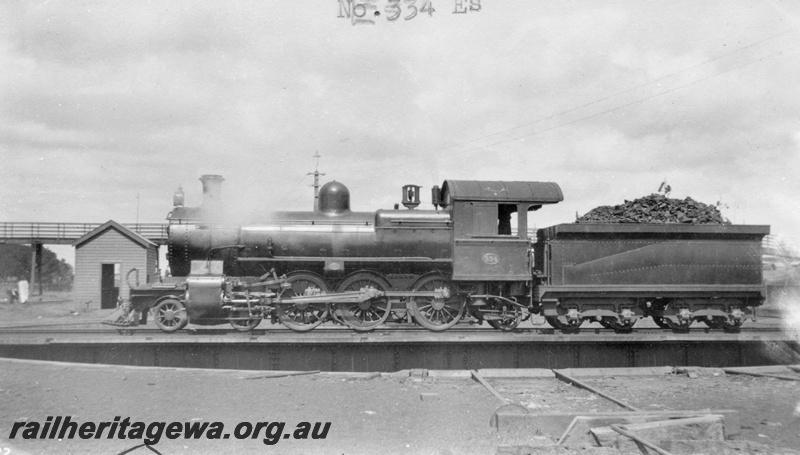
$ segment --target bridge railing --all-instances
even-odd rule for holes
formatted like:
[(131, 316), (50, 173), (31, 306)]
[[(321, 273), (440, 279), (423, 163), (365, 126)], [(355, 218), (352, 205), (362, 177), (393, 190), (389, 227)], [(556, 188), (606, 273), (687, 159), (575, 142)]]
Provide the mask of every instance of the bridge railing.
[[(77, 240), (84, 235), (102, 225), (102, 223), (69, 223), (47, 222), (0, 222), (0, 239), (11, 240), (71, 241)], [(150, 240), (166, 241), (167, 235), (167, 225), (160, 223), (138, 223), (134, 224), (122, 224), (127, 228)]]

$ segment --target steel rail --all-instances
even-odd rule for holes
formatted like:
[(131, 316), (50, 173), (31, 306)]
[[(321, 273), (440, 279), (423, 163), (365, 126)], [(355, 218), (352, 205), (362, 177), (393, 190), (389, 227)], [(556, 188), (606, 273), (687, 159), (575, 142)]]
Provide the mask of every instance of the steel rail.
[(512, 400), (504, 397), (475, 370), (470, 370), (471, 376), (480, 383), (495, 397), (500, 401), (503, 405), (512, 403)]
[(566, 382), (576, 387), (584, 389), (601, 397), (613, 402), (618, 405), (626, 409), (636, 412), (643, 411), (640, 409), (628, 404), (621, 400), (611, 395), (605, 393), (564, 373), (563, 370), (557, 370), (552, 370), (558, 379), (564, 382)]
[[(617, 336), (622, 342), (635, 334), (646, 335), (694, 335), (698, 334), (721, 335), (732, 340), (742, 333), (780, 333), (784, 331), (778, 327), (742, 328), (740, 333), (727, 334), (722, 331), (704, 328), (693, 329), (689, 332), (676, 332), (666, 329), (649, 329), (635, 330), (631, 333), (619, 334), (610, 329), (583, 329), (578, 333), (563, 334), (554, 329), (544, 328), (533, 328), (517, 329), (507, 332), (486, 328), (466, 326), (457, 326), (442, 332), (433, 332), (423, 327), (413, 326), (409, 327), (401, 326), (378, 327), (372, 332), (377, 333), (393, 332), (446, 333), (504, 334), (510, 336), (519, 335), (544, 335), (549, 336), (556, 335), (567, 340), (581, 341), (592, 335), (610, 335)], [(139, 326), (118, 326), (107, 324), (102, 321), (88, 321), (84, 322), (54, 323), (0, 327), (0, 334), (79, 333), (111, 333), (121, 330), (145, 333), (165, 333), (155, 327)], [(243, 332), (227, 327), (205, 326), (191, 327), (184, 330), (189, 334), (214, 334), (239, 333), (263, 335), (281, 333), (297, 333), (276, 323), (274, 328), (257, 328), (247, 332)], [(356, 332), (349, 328), (336, 326), (315, 328), (314, 333), (347, 333), (365, 335), (364, 333)], [(101, 327), (67, 328), (78, 326), (95, 326)]]
[(796, 377), (765, 373), (752, 372), (740, 370), (733, 368), (724, 368), (723, 371), (728, 374), (741, 375), (747, 375), (757, 377), (775, 378), (776, 379), (792, 381), (800, 381), (800, 377)]

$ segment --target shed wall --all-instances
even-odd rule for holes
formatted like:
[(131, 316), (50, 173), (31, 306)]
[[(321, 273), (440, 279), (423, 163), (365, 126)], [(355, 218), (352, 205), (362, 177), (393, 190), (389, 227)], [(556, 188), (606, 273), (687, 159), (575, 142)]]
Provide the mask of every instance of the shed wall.
[(130, 290), (125, 279), (129, 270), (136, 268), (140, 270), (140, 282), (143, 284), (156, 267), (158, 254), (156, 246), (146, 248), (130, 239), (113, 228), (107, 230), (76, 248), (74, 294), (74, 301), (77, 309), (99, 309), (101, 300), (101, 264), (121, 263), (120, 290), (120, 297), (125, 300), (130, 298)]

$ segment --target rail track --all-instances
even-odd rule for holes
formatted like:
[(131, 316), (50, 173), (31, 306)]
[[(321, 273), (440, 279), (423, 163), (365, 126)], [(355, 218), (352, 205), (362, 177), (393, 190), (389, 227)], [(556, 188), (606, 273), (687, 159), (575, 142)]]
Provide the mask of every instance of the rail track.
[(368, 333), (356, 332), (344, 327), (323, 325), (311, 332), (296, 332), (277, 325), (273, 328), (258, 328), (249, 332), (239, 332), (228, 326), (191, 328), (175, 333), (165, 333), (154, 327), (144, 326), (121, 328), (96, 323), (91, 325), (31, 325), (24, 327), (0, 327), (0, 357), (69, 362), (168, 367), (214, 368), (260, 370), (387, 372), (409, 369), (562, 368), (634, 367), (645, 366), (705, 366), (728, 367), (800, 363), (800, 333), (784, 332), (775, 327), (746, 327), (734, 334), (708, 328), (696, 328), (683, 333), (644, 327), (624, 335), (604, 328), (583, 328), (577, 333), (566, 334), (554, 329), (533, 327), (507, 331), (461, 324), (441, 333), (415, 327), (380, 329)]
[[(257, 328), (247, 332), (238, 331), (227, 325), (194, 327), (188, 327), (185, 331), (166, 334), (156, 327), (144, 326), (121, 327), (108, 325), (98, 322), (91, 322), (55, 324), (38, 324), (0, 327), (0, 335), (26, 334), (24, 335), (51, 334), (86, 335), (139, 335), (148, 336), (157, 335), (172, 338), (189, 337), (199, 335), (238, 335), (244, 338), (268, 336), (278, 336), (298, 333), (279, 325), (269, 328)], [(538, 327), (518, 328), (512, 331), (499, 331), (486, 326), (477, 326), (469, 324), (462, 324), (449, 329), (446, 333), (452, 335), (478, 334), (500, 338), (517, 337), (521, 335), (560, 335), (566, 338), (573, 337), (585, 337), (593, 335), (613, 336), (621, 340), (638, 335), (660, 335), (669, 337), (694, 336), (703, 334), (718, 335), (725, 339), (734, 339), (738, 336), (757, 334), (777, 334), (782, 332), (782, 328), (775, 326), (742, 327), (739, 333), (725, 333), (721, 330), (704, 327), (691, 328), (687, 331), (675, 331), (656, 328), (634, 328), (632, 332), (624, 334), (616, 333), (612, 329), (589, 327), (581, 328), (574, 332), (565, 333), (557, 329), (546, 327)], [(307, 338), (317, 335), (332, 334), (356, 337), (383, 336), (388, 333), (438, 335), (422, 327), (397, 325), (388, 325), (367, 333), (353, 331), (347, 327), (336, 325), (318, 327), (315, 331), (302, 334)]]

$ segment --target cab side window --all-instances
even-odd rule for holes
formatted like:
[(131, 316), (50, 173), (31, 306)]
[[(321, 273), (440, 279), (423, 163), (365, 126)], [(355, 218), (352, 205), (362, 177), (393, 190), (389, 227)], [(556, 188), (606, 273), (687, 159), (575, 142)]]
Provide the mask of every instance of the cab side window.
[(498, 203), (492, 203), (476, 202), (474, 203), (470, 203), (473, 209), (473, 215), (472, 219), (473, 227), (472, 234), (477, 235), (497, 235)]
[(495, 202), (469, 202), (456, 204), (454, 208), (456, 222), (455, 233), (457, 238), (477, 236), (512, 236), (512, 217), (518, 210), (518, 204), (499, 204)]
[(517, 211), (517, 206), (514, 204), (498, 204), (498, 212), (497, 235), (512, 235), (511, 224), (511, 215)]

